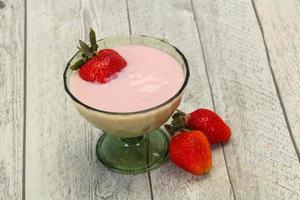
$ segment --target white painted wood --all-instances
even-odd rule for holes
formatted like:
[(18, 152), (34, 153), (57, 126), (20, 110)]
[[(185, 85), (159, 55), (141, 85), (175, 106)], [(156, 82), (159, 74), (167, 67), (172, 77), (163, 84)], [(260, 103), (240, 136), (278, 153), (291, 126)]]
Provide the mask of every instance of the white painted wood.
[(23, 1), (13, 0), (8, 0), (6, 1), (0, 1), (0, 200), (10, 200), (21, 199), (22, 195), (22, 174), (23, 140), (23, 108), (24, 86), (23, 88), (24, 76), (24, 5)]
[(292, 134), (299, 151), (300, 147), (300, 37), (299, 33), (300, 27), (300, 2), (295, 0), (280, 1), (264, 0), (254, 1), (258, 14), (258, 15), (263, 27), (266, 42), (269, 52), (271, 64), (280, 92), (290, 125)]
[(63, 71), (68, 60), (76, 51), (76, 46), (80, 38), (87, 38), (89, 28), (93, 26), (99, 37), (117, 34), (129, 34), (127, 16), (126, 3), (115, 0), (105, 1), (75, 1), (71, 0), (59, 1), (50, 1), (44, 0), (37, 2), (33, 0), (28, 0), (27, 6), (28, 10), (28, 60), (27, 129), (26, 180), (26, 199), (30, 200), (95, 199), (150, 199), (151, 195), (147, 174), (135, 175), (121, 175), (110, 171), (100, 164), (95, 155), (95, 146), (101, 131), (91, 127), (79, 115), (64, 91), (63, 86)]
[[(186, 56), (190, 66), (191, 74), (191, 78), (187, 88), (181, 109), (188, 112), (200, 107), (204, 107), (213, 108), (209, 87), (205, 71), (205, 67), (202, 56), (201, 48), (196, 25), (193, 14), (191, 5), (189, 0), (179, 1), (166, 0), (162, 1), (157, 0), (151, 1), (129, 0), (128, 2), (132, 34), (141, 34), (153, 36), (166, 39), (183, 51)], [(160, 168), (151, 172), (151, 177), (154, 199), (233, 199), (233, 195), (227, 173), (225, 163), (221, 146), (217, 146), (213, 151), (213, 169), (208, 175), (201, 177), (197, 177), (190, 174), (175, 166), (169, 162)]]
[(225, 146), (225, 152), (229, 169), (237, 199), (300, 199), (300, 165), (287, 128), (271, 74), (267, 59), (262, 37), (251, 1), (237, 0), (207, 0), (197, 1), (193, 1), (200, 30), (207, 64), (217, 111), (228, 121), (232, 129), (233, 135), (231, 142)]

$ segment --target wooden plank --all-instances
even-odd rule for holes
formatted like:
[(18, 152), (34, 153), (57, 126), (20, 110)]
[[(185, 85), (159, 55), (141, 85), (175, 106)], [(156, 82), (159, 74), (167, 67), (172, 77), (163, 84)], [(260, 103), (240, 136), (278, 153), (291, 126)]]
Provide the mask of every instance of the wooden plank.
[(22, 199), (22, 181), (23, 135), (23, 112), (24, 114), (23, 105), (24, 89), (23, 85), (24, 81), (24, 2), (16, 0), (9, 0), (5, 1), (0, 1), (0, 85), (0, 155), (0, 200), (5, 200)]
[(100, 134), (100, 130), (94, 129), (81, 118), (73, 106), (71, 101), (64, 92), (62, 79), (63, 71), (68, 60), (75, 53), (78, 39), (83, 38), (87, 39), (89, 28), (93, 26), (99, 37), (117, 34), (129, 34), (127, 17), (126, 2), (120, 2), (116, 0), (104, 1), (78, 1), (67, 0), (58, 2), (43, 0), (38, 3), (33, 0), (28, 0), (28, 42), (28, 79), (27, 143), (26, 168), (26, 198), (31, 200), (48, 199), (91, 199), (150, 199), (151, 195), (147, 174), (135, 175), (121, 175), (110, 171), (100, 164), (95, 155), (95, 147)]
[[(190, 1), (176, 1), (168, 0), (162, 1), (156, 0), (152, 1), (128, 0), (129, 14), (132, 34), (141, 34), (153, 36), (166, 39), (183, 51), (186, 56), (190, 66), (191, 74), (191, 78), (187, 88), (181, 109), (188, 112), (200, 107), (213, 108), (208, 82), (205, 71), (205, 66), (203, 61), (200, 43)], [(187, 173), (170, 163), (166, 164), (160, 168), (151, 172), (151, 177), (154, 199), (233, 199), (233, 195), (227, 173), (225, 163), (221, 146), (216, 146), (213, 151), (213, 169), (208, 175), (201, 177), (196, 177)], [(216, 184), (221, 185), (221, 187), (216, 187)]]
[(221, 113), (229, 123), (233, 131), (233, 137), (230, 143), (224, 147), (228, 166), (237, 199), (300, 199), (300, 165), (290, 137), (273, 81), (265, 51), (263, 40), (251, 1), (235, 0), (221, 1), (202, 0), (204, 1), (193, 1), (197, 19), (200, 30), (207, 65), (217, 112)]
[(269, 0), (259, 1), (254, 1), (254, 6), (257, 8), (258, 16), (261, 22), (267, 47), (269, 51), (270, 60), (270, 64), (273, 70), (278, 86), (281, 95), (282, 101), (290, 127), (290, 131), (298, 151), (298, 157), (299, 159), (300, 139), (300, 81), (300, 37), (299, 33), (300, 25), (300, 2), (295, 0), (279, 1), (273, 1)]

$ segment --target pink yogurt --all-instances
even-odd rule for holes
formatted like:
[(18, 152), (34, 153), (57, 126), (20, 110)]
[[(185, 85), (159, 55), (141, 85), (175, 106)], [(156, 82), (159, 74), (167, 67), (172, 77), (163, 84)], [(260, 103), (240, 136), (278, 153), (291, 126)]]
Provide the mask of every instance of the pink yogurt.
[(148, 109), (154, 107), (163, 103), (175, 95), (180, 89), (184, 81), (184, 74), (181, 66), (172, 56), (158, 49), (141, 45), (123, 45), (112, 48), (115, 50), (127, 61), (127, 65), (122, 71), (117, 74), (116, 78), (104, 84), (89, 82), (82, 79), (79, 75), (78, 70), (71, 75), (69, 82), (71, 93), (81, 102), (91, 107), (101, 110), (113, 112), (133, 112)]

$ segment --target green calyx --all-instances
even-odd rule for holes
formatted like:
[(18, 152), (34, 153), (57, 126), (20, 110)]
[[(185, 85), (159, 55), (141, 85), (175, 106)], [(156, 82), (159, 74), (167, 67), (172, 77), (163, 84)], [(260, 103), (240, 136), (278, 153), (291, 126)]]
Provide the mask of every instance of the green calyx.
[(168, 124), (164, 125), (165, 128), (168, 133), (172, 136), (174, 136), (177, 131), (186, 130), (188, 129), (186, 125), (186, 114), (183, 112), (179, 110), (177, 110), (172, 116), (172, 118), (171, 125)]
[(90, 46), (81, 40), (79, 40), (79, 46), (78, 48), (81, 54), (81, 58), (75, 63), (69, 67), (73, 70), (76, 70), (80, 68), (83, 64), (87, 62), (88, 60), (97, 55), (98, 44), (97, 46), (95, 31), (92, 29), (90, 29), (89, 37), (91, 46)]

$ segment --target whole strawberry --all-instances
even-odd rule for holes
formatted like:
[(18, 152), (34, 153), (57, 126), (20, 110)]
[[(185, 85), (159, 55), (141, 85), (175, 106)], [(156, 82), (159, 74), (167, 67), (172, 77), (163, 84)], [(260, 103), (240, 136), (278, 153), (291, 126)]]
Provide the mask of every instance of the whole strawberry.
[(176, 134), (171, 140), (169, 146), (169, 158), (174, 164), (195, 175), (199, 176), (211, 170), (212, 164), (211, 150), (209, 142), (205, 135), (201, 131), (197, 131), (193, 130), (194, 131), (182, 131), (176, 132)]
[(112, 49), (103, 49), (97, 52), (98, 46), (96, 40), (95, 32), (91, 28), (90, 34), (89, 34), (91, 46), (88, 45), (79, 39), (79, 43), (80, 47), (78, 47), (80, 51), (81, 57), (79, 60), (70, 67), (73, 71), (79, 69), (79, 74), (82, 79), (92, 82), (105, 83), (115, 76), (115, 74), (124, 68), (128, 64), (125, 60), (119, 53)]
[(210, 110), (206, 109), (197, 109), (191, 113), (187, 114), (178, 110), (173, 116), (172, 126), (173, 132), (179, 129), (185, 128), (193, 130), (198, 130), (203, 132), (207, 137), (210, 143), (211, 144), (215, 144), (228, 141), (229, 140), (231, 135), (231, 131), (227, 124), (214, 112)]

